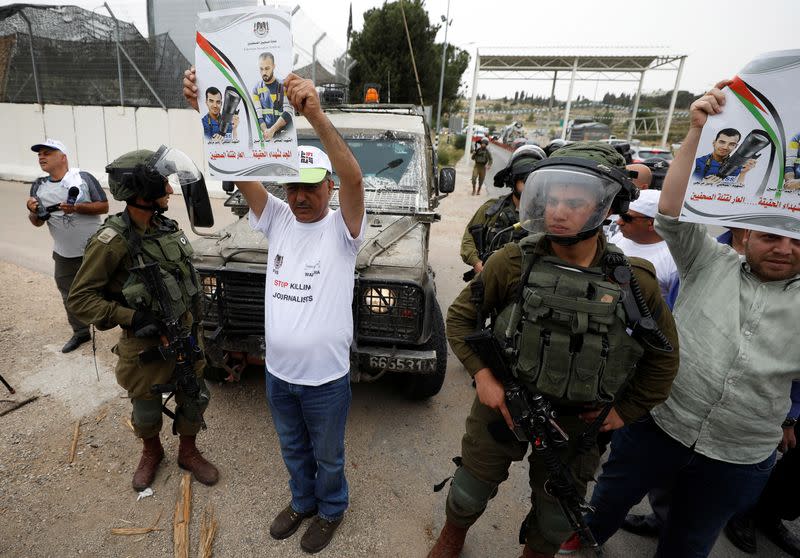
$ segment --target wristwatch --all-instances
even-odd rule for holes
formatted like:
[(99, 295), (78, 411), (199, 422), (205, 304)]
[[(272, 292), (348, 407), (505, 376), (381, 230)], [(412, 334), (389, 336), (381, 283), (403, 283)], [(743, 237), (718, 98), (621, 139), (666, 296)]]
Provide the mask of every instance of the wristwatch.
[(782, 428), (790, 428), (794, 427), (797, 422), (796, 418), (787, 417), (783, 422), (782, 424)]

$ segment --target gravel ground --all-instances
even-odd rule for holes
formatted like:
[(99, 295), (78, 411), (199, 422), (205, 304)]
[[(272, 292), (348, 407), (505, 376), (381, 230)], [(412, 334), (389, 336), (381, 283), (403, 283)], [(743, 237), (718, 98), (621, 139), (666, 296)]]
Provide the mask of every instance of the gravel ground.
[[(112, 376), (115, 358), (110, 352), (118, 331), (97, 332), (96, 371), (90, 343), (68, 356), (59, 352), (70, 332), (52, 276), (49, 235), (28, 225), (23, 208), (28, 186), (0, 181), (0, 373), (18, 390), (11, 396), (0, 385), (0, 414), (32, 396), (39, 399), (0, 417), (0, 556), (19, 557), (172, 557), (171, 523), (181, 472), (176, 463), (177, 441), (164, 429), (166, 456), (154, 483), (154, 496), (138, 501), (129, 484), (141, 450), (127, 424), (131, 406)], [(392, 381), (355, 385), (346, 436), (351, 506), (332, 544), (320, 555), (332, 557), (425, 557), (444, 520), (444, 493), (433, 494), (432, 485), (452, 473), (451, 457), (460, 453), (460, 438), (474, 392), (461, 365), (451, 356), (443, 392), (426, 402), (407, 402)], [(265, 400), (262, 371), (250, 369), (240, 384), (211, 386), (212, 400), (205, 418), (210, 428), (199, 437), (198, 445), (221, 470), (221, 482), (214, 488), (192, 483), (191, 556), (197, 555), (200, 516), (205, 508), (213, 508), (220, 525), (213, 551), (219, 557), (300, 557), (299, 535), (280, 542), (268, 537), (270, 519), (288, 503), (287, 477)], [(503, 484), (484, 517), (470, 530), (464, 558), (517, 557), (521, 551), (516, 539), (520, 522), (528, 510), (527, 464), (513, 464), (509, 480)], [(442, 221), (433, 226), (430, 258), (437, 275), (438, 300), (445, 310), (462, 287), (461, 276), (465, 268), (457, 255), (464, 224), (485, 198), (469, 196), (469, 165), (460, 163), (457, 191), (441, 204)], [(654, 542), (620, 532), (607, 545), (607, 557), (651, 557)], [(150, 527), (160, 516), (155, 533), (130, 537), (111, 535), (112, 527)], [(745, 557), (721, 537), (713, 552), (713, 557)], [(67, 463), (75, 423), (81, 422), (75, 462)], [(761, 537), (759, 557), (781, 557), (779, 550)], [(170, 213), (185, 225), (185, 212), (179, 199)], [(218, 199), (213, 201), (218, 222), (230, 222)], [(507, 155), (496, 149), (494, 170), (501, 168)]]

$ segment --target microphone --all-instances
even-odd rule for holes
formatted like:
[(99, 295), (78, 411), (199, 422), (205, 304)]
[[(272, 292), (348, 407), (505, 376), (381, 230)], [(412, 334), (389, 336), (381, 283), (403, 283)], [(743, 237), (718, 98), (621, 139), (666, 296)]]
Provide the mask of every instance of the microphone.
[(77, 186), (73, 186), (69, 188), (66, 203), (69, 205), (73, 205), (76, 203), (77, 199), (80, 194), (80, 190)]

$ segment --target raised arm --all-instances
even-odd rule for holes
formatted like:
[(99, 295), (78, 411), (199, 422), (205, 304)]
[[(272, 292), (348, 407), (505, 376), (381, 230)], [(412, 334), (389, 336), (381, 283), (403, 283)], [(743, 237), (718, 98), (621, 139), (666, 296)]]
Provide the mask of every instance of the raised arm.
[(306, 117), (320, 139), (325, 150), (340, 181), (339, 202), (344, 221), (352, 237), (359, 237), (364, 214), (364, 193), (361, 170), (354, 156), (344, 140), (322, 110), (319, 97), (312, 81), (301, 78), (294, 74), (289, 74), (284, 83), (286, 97), (299, 113)]
[(725, 80), (718, 83), (707, 93), (693, 103), (690, 108), (690, 128), (671, 164), (664, 180), (663, 187), (659, 202), (659, 212), (665, 215), (675, 217), (679, 216), (693, 167), (695, 154), (698, 146), (701, 133), (709, 115), (719, 114), (725, 102), (725, 98), (721, 89), (729, 84), (731, 80)]

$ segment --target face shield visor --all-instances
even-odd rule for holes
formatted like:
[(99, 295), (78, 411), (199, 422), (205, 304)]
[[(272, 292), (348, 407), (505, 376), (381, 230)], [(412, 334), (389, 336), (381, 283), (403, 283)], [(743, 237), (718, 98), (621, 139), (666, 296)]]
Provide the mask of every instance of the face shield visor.
[(208, 227), (213, 226), (213, 216), (203, 175), (191, 158), (182, 151), (162, 145), (148, 161), (147, 166), (166, 178), (175, 191), (180, 187), (191, 221), (194, 226)]
[(538, 168), (529, 174), (520, 200), (519, 213), (522, 227), (533, 233), (545, 233), (552, 237), (574, 238), (600, 227), (607, 216), (614, 200), (622, 186), (618, 181), (585, 168), (566, 164), (557, 164)]
[(204, 182), (203, 175), (188, 155), (179, 150), (162, 145), (151, 158), (146, 165), (157, 172), (163, 177), (167, 179), (172, 187), (177, 190), (178, 186), (182, 190), (199, 182)]

